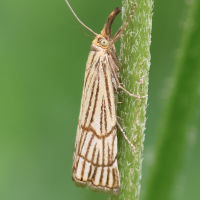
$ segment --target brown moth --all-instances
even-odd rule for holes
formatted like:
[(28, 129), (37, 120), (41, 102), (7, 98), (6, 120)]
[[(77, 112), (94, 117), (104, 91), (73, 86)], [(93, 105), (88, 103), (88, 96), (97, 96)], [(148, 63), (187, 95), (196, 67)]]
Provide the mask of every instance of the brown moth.
[(73, 158), (72, 174), (72, 178), (76, 185), (83, 187), (87, 186), (95, 190), (99, 190), (112, 193), (116, 195), (118, 194), (120, 187), (120, 180), (117, 159), (117, 133), (116, 124), (118, 125), (125, 138), (134, 149), (134, 147), (126, 136), (118, 122), (115, 110), (114, 88), (119, 88), (125, 91), (129, 95), (136, 98), (143, 98), (132, 94), (122, 87), (119, 81), (117, 71), (119, 71), (119, 64), (114, 44), (118, 39), (128, 24), (135, 10), (136, 2), (134, 5), (131, 13), (127, 21), (117, 32), (113, 38), (111, 38), (111, 27), (114, 20), (121, 10), (117, 7), (111, 12), (103, 29), (100, 34), (97, 34), (80, 21), (70, 6), (67, 0), (65, 0), (73, 13), (80, 23), (92, 32), (96, 36), (92, 43), (91, 48), (86, 65), (84, 84), (82, 96), (80, 113), (79, 118), (75, 146), (75, 150)]

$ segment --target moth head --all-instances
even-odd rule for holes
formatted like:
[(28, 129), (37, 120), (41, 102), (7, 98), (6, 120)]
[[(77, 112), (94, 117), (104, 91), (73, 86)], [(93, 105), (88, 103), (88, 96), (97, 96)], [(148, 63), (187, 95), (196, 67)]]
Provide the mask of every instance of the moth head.
[(96, 37), (95, 38), (92, 43), (104, 49), (107, 49), (109, 46), (110, 42), (109, 38), (107, 38), (103, 36), (100, 34)]

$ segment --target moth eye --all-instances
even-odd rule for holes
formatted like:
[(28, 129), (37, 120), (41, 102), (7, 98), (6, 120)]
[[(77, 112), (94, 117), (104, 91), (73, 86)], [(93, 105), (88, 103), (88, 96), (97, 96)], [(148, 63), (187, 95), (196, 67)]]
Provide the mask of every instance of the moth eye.
[(101, 40), (100, 43), (102, 46), (108, 46), (108, 41), (106, 40)]

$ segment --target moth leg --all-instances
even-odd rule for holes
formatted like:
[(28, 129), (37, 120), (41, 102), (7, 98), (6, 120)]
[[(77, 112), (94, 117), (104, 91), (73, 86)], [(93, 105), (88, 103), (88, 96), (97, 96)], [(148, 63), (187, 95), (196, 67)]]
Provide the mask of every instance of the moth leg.
[(139, 96), (132, 94), (120, 85), (117, 87), (123, 90), (130, 96), (137, 98), (144, 98), (148, 96), (148, 95), (143, 96)]
[(121, 120), (124, 120), (118, 116), (115, 116)]
[(117, 41), (122, 33), (125, 29), (127, 25), (128, 25), (131, 18), (135, 10), (135, 8), (137, 4), (138, 3), (135, 3), (131, 12), (131, 13), (128, 18), (124, 25), (119, 28), (119, 30), (118, 30), (113, 38), (113, 39), (110, 45), (111, 46)]
[(113, 75), (116, 81), (117, 87), (123, 90), (130, 96), (137, 98), (144, 98), (148, 96), (148, 95), (143, 96), (139, 96), (132, 94), (124, 88), (122, 87), (117, 75), (115, 69), (113, 65), (114, 65), (113, 61), (110, 59), (107, 60), (110, 61), (111, 71), (112, 69)]
[(120, 125), (116, 119), (116, 121), (118, 126), (124, 137), (134, 150), (135, 148), (135, 147), (129, 140), (125, 134), (125, 133)]

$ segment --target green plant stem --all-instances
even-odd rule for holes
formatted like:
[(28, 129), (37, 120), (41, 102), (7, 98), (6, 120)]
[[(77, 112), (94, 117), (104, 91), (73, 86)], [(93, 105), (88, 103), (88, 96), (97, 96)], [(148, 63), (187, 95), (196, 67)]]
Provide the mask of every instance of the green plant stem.
[(199, 0), (194, 0), (193, 4), (190, 8), (188, 17), (186, 22), (186, 26), (183, 32), (183, 37), (180, 44), (179, 54), (176, 61), (175, 68), (175, 78), (172, 93), (169, 99), (166, 111), (163, 117), (162, 126), (159, 132), (160, 138), (155, 158), (155, 162), (153, 166), (146, 194), (144, 200), (168, 200), (172, 199), (172, 190), (184, 163), (185, 152), (187, 145), (187, 140), (188, 128), (190, 124), (197, 106), (197, 100), (199, 95), (200, 77), (200, 29), (199, 23), (200, 15), (200, 4)]
[[(145, 118), (147, 103), (147, 97), (139, 99), (130, 96), (123, 91), (120, 91), (118, 97), (121, 104), (118, 104), (118, 116), (122, 118), (123, 120), (118, 119), (126, 135), (135, 147), (135, 149), (132, 149), (129, 143), (125, 139), (120, 131), (118, 131), (118, 163), (120, 174), (121, 190), (118, 196), (111, 196), (110, 199), (114, 199), (135, 200), (139, 199), (142, 159), (145, 124), (146, 118)], [(134, 14), (129, 24), (123, 34), (121, 38), (120, 65), (121, 66), (119, 75), (124, 87), (133, 94), (140, 96), (147, 95), (148, 89), (148, 79), (150, 64), (150, 48), (151, 38), (152, 16), (152, 0), (139, 0), (137, 4)], [(133, 7), (134, 3), (130, 0), (125, 0), (121, 3), (123, 4), (122, 18), (124, 24), (127, 19)]]

